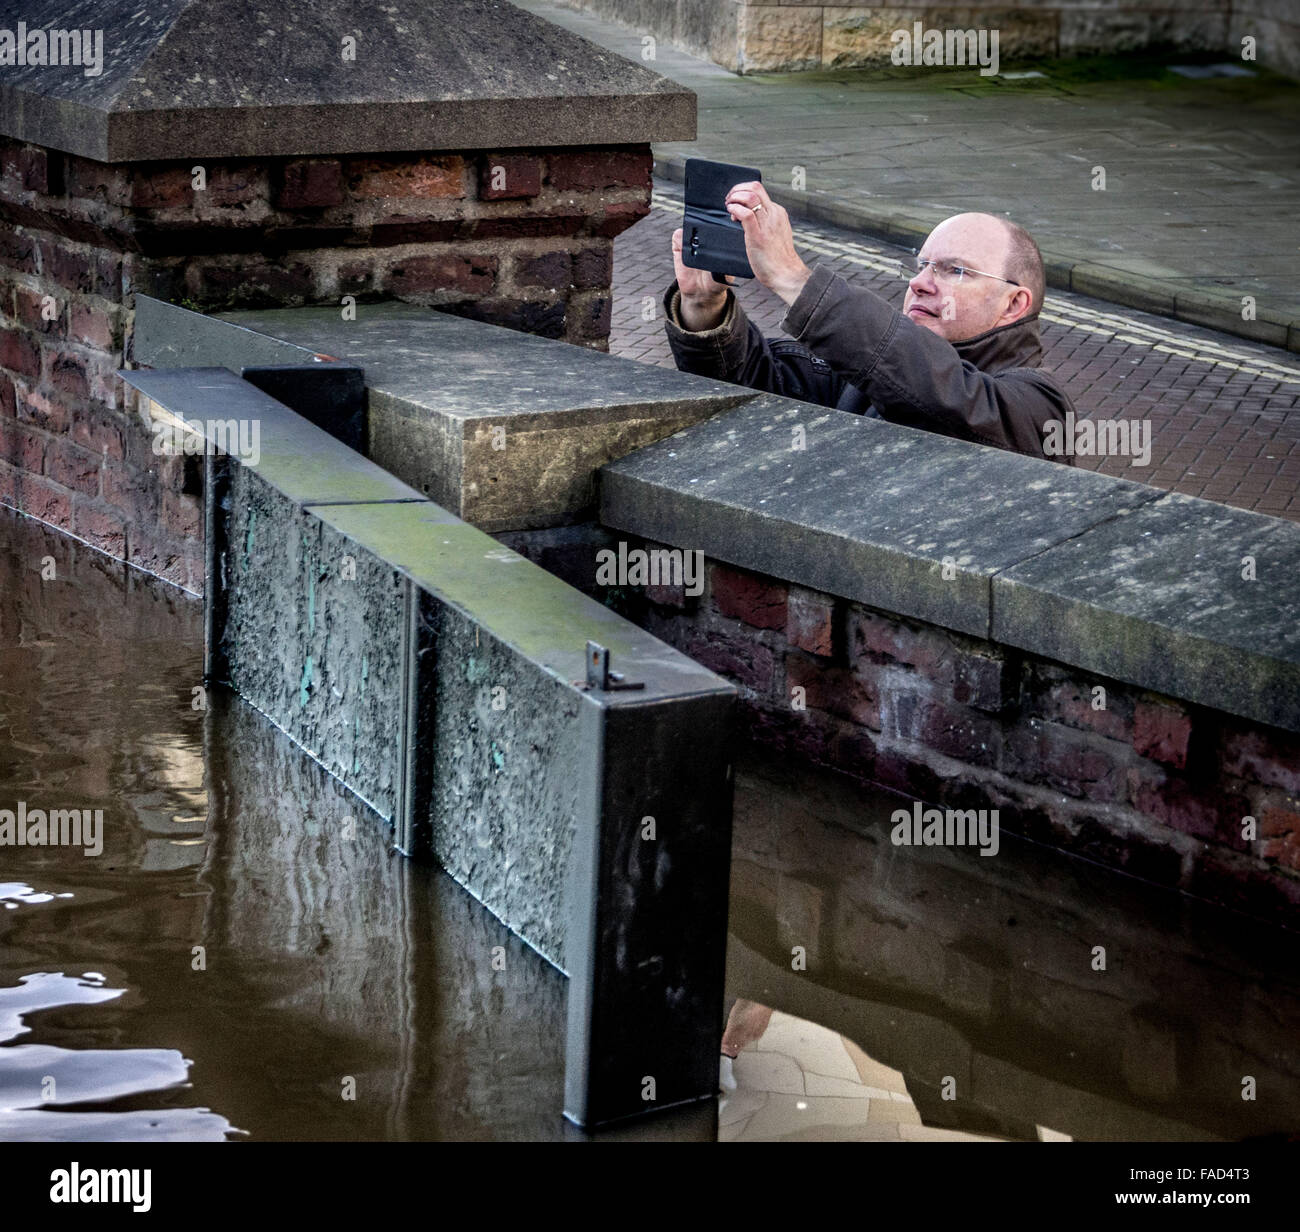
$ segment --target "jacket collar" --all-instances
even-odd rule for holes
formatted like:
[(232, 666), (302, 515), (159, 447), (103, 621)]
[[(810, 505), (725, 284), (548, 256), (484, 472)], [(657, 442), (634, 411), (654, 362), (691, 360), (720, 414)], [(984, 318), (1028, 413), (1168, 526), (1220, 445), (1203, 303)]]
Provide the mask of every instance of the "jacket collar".
[(1034, 313), (1010, 324), (990, 330), (973, 338), (952, 343), (961, 358), (983, 371), (992, 372), (1010, 368), (1035, 368), (1041, 365), (1043, 351), (1040, 339), (1038, 314)]

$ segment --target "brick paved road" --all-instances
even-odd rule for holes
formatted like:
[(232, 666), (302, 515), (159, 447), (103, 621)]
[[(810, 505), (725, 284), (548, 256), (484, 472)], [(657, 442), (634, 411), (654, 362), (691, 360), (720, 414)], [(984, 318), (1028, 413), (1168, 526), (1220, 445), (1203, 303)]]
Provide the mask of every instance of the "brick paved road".
[[(1082, 417), (1119, 419), (1150, 418), (1153, 436), (1150, 465), (1138, 468), (1126, 458), (1079, 458), (1079, 464), (1166, 489), (1300, 521), (1300, 362), (1294, 354), (1073, 294), (1052, 292), (1043, 309), (1045, 361), (1069, 391)], [(681, 218), (680, 190), (675, 183), (657, 180), (652, 214), (616, 239), (610, 353), (672, 367), (659, 304), (664, 287), (673, 280), (669, 237)], [(904, 283), (888, 270), (903, 251), (830, 226), (795, 221), (796, 245), (808, 264), (823, 260), (851, 282), (868, 286), (901, 304)], [(755, 282), (739, 291), (745, 310), (768, 334), (774, 334), (785, 305)], [(642, 318), (647, 296), (656, 314), (651, 322)]]

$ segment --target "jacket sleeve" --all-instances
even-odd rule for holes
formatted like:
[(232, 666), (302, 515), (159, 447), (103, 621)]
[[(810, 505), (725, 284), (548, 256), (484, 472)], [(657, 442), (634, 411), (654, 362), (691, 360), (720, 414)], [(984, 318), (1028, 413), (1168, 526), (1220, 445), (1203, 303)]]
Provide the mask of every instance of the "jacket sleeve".
[(813, 354), (809, 347), (793, 340), (766, 340), (758, 326), (748, 320), (733, 290), (728, 290), (724, 317), (717, 327), (703, 331), (689, 331), (682, 325), (679, 309), (680, 292), (674, 280), (665, 293), (663, 301), (668, 341), (677, 368), (683, 371), (829, 407), (835, 406), (846, 383), (825, 359)]
[(869, 398), (874, 408), (887, 420), (1042, 457), (1045, 423), (1060, 420), (1071, 407), (1069, 399), (1048, 375), (1034, 368), (1010, 368), (990, 375), (962, 358), (949, 342), (910, 320), (874, 292), (851, 285), (820, 263), (780, 324), (783, 329), (819, 355)]

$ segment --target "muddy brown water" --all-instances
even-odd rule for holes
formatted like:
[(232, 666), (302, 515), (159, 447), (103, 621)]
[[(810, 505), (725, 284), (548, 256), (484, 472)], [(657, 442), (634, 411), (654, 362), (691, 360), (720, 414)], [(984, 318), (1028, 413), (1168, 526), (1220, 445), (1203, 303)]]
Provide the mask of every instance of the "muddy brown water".
[[(441, 872), (393, 853), (388, 828), (250, 707), (220, 689), (194, 708), (203, 659), (200, 602), (9, 511), (0, 509), (0, 808), (103, 810), (102, 852), (87, 856), (85, 846), (0, 846), (0, 1139), (581, 1139), (562, 1117), (565, 980)], [(995, 859), (970, 850), (896, 848), (888, 839), (896, 799), (745, 749), (737, 762), (728, 991), (839, 1031), (882, 1065), (900, 1071), (923, 1123), (1005, 1138), (1036, 1138), (1040, 1126), (1080, 1139), (1196, 1140), (1268, 1137), (1300, 1131), (1300, 989), (1295, 936), (1005, 836)], [(709, 1104), (618, 1131), (624, 1138), (717, 1138), (719, 1110)]]

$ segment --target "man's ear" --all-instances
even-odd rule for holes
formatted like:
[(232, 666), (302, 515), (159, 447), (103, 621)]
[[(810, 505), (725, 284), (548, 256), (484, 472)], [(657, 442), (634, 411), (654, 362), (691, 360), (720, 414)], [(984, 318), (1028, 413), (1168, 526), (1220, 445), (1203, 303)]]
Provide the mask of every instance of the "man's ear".
[(1032, 294), (1026, 287), (1017, 287), (1009, 300), (1007, 305), (1002, 314), (1002, 324), (1010, 324), (1029, 315), (1032, 304)]

